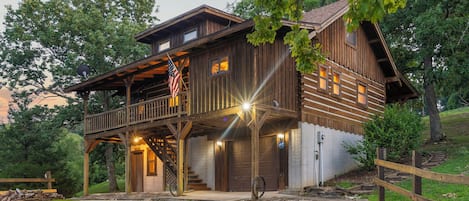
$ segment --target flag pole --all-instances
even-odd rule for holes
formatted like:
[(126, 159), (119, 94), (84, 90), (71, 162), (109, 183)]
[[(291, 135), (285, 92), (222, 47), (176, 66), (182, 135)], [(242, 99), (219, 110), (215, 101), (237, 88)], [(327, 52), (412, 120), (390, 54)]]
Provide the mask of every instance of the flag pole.
[[(180, 72), (181, 74), (181, 79), (180, 79), (185, 89), (188, 90), (188, 89), (183, 79), (184, 79), (182, 71)], [(171, 62), (172, 63), (175, 65), (168, 52), (167, 51), (167, 56), (168, 58)]]

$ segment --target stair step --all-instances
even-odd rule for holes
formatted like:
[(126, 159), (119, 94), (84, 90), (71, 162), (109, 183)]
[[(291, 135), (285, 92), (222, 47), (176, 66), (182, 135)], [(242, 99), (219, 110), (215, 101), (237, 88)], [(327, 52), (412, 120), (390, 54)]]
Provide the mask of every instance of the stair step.
[(206, 183), (199, 183), (195, 184), (188, 184), (189, 188), (195, 190), (211, 190), (211, 188), (208, 188)]
[(189, 182), (188, 180), (189, 184), (196, 183), (201, 183), (203, 180), (199, 178), (191, 178), (193, 179), (189, 178)]

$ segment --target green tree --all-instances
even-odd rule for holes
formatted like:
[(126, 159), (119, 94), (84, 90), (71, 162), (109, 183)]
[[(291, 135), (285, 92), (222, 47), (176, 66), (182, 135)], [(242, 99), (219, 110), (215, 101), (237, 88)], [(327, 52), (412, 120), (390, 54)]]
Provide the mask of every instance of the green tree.
[[(81, 155), (75, 154), (82, 150), (82, 138), (78, 135), (69, 133), (53, 120), (58, 108), (51, 109), (43, 106), (38, 106), (30, 107), (31, 103), (28, 92), (22, 92), (13, 94), (14, 103), (10, 104), (9, 117), (10, 124), (3, 125), (0, 131), (0, 163), (2, 164), (1, 173), (2, 177), (19, 178), (34, 178), (43, 177), (46, 171), (51, 171), (54, 178), (56, 178), (54, 185), (58, 187), (60, 193), (67, 195), (71, 195), (79, 189), (80, 185), (80, 180), (81, 170), (76, 168), (81, 166)], [(23, 184), (19, 187), (36, 188), (43, 188), (45, 184), (32, 184)], [(8, 189), (12, 189), (14, 184), (8, 184)]]
[[(318, 2), (316, 1), (292, 0), (281, 0), (277, 1), (263, 0), (246, 0), (238, 3), (239, 6), (234, 6), (233, 13), (243, 13), (241, 17), (253, 18), (255, 23), (255, 31), (247, 35), (248, 41), (255, 46), (269, 42), (272, 43), (276, 36), (277, 30), (283, 26), (282, 20), (286, 19), (297, 23), (291, 27), (291, 29), (284, 37), (284, 43), (290, 46), (291, 50), (291, 55), (295, 58), (297, 70), (303, 73), (309, 73), (314, 70), (316, 64), (324, 61), (324, 57), (320, 53), (320, 44), (312, 44), (308, 30), (301, 29), (298, 22), (302, 19), (302, 15), (306, 5), (312, 5), (305, 2)], [(385, 14), (396, 12), (399, 8), (403, 8), (406, 4), (406, 0), (395, 0), (391, 1), (385, 0), (349, 0), (350, 10), (345, 16), (348, 26), (349, 31), (356, 29), (361, 21), (368, 21), (377, 22), (383, 18)], [(320, 4), (326, 1), (319, 1)]]
[(469, 4), (467, 1), (421, 0), (408, 0), (408, 7), (392, 15), (387, 16), (382, 24), (384, 34), (398, 63), (398, 68), (420, 81), (424, 92), (424, 101), (426, 109), (430, 119), (430, 135), (431, 141), (441, 141), (444, 137), (442, 131), (437, 103), (438, 99), (436, 89), (441, 89), (441, 94), (453, 99), (466, 101), (469, 96), (465, 82), (469, 74), (467, 67), (469, 63), (467, 55), (467, 51), (469, 48), (469, 38), (468, 33), (469, 19), (467, 11)]
[[(137, 43), (133, 38), (134, 34), (144, 30), (151, 24), (155, 18), (151, 16), (154, 6), (154, 0), (95, 0), (51, 0), (47, 1), (35, 0), (25, 0), (19, 4), (18, 10), (7, 6), (7, 13), (5, 17), (5, 29), (0, 40), (0, 69), (0, 76), (3, 80), (2, 84), (10, 89), (25, 88), (37, 95), (51, 94), (69, 99), (70, 107), (77, 107), (78, 98), (63, 93), (63, 88), (79, 81), (75, 69), (82, 64), (86, 64), (92, 67), (91, 76), (103, 73), (123, 64), (139, 59), (149, 52), (148, 47)], [(95, 93), (90, 100), (100, 102), (104, 110), (111, 109), (113, 104), (109, 93)], [(106, 152), (107, 161), (106, 165), (109, 172), (110, 190), (114, 192), (117, 188), (115, 175), (111, 173), (115, 168), (111, 158), (113, 152)], [(77, 122), (77, 119), (63, 119), (59, 121), (70, 123)], [(108, 149), (112, 150), (113, 146), (109, 144)], [(77, 111), (77, 109), (66, 109), (70, 111)]]

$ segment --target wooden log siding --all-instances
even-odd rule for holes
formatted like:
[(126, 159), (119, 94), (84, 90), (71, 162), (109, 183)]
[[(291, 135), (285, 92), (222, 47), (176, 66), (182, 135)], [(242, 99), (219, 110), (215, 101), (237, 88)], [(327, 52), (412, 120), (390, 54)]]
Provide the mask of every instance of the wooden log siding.
[[(187, 92), (182, 92), (178, 94), (179, 100), (179, 104), (181, 104), (181, 111), (178, 111), (179, 108), (176, 104), (174, 107), (170, 107), (170, 102), (171, 97), (170, 95), (157, 98), (145, 101), (130, 105), (130, 125), (151, 121), (174, 117), (176, 117), (180, 114), (187, 115)], [(90, 115), (85, 118), (85, 134), (89, 134), (113, 129), (120, 128), (126, 126), (126, 111), (124, 107), (119, 109), (113, 110), (93, 115)]]
[(374, 54), (369, 44), (365, 34), (362, 28), (357, 29), (357, 45), (354, 47), (346, 43), (346, 34), (345, 23), (341, 17), (317, 35), (319, 42), (322, 46), (323, 54), (325, 54), (327, 58), (363, 76), (364, 77), (379, 83), (385, 83), (385, 79)]
[[(332, 86), (330, 83), (326, 93), (317, 90), (317, 72), (310, 74), (303, 74), (301, 79), (302, 99), (302, 121), (303, 121), (343, 131), (362, 134), (362, 123), (371, 119), (372, 115), (384, 112), (385, 94), (385, 89), (383, 84), (377, 82), (364, 77), (353, 71), (337, 64), (329, 60), (324, 65), (328, 67), (327, 81), (332, 84), (332, 72), (340, 72), (341, 96), (337, 97), (332, 95)], [(367, 96), (368, 104), (366, 108), (363, 108), (357, 104), (357, 80), (359, 80), (367, 85)]]

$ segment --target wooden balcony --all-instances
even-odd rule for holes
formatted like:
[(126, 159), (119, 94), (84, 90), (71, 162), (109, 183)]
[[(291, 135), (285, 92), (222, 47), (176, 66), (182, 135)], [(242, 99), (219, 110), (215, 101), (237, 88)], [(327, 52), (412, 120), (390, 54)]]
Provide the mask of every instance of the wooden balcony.
[(127, 107), (125, 107), (96, 114), (86, 116), (84, 124), (84, 134), (91, 134), (116, 129), (127, 126), (158, 120), (188, 115), (189, 108), (188, 107), (188, 92), (182, 92), (175, 98), (171, 98), (170, 95), (157, 98), (130, 105), (128, 109), (130, 115), (127, 115)]

